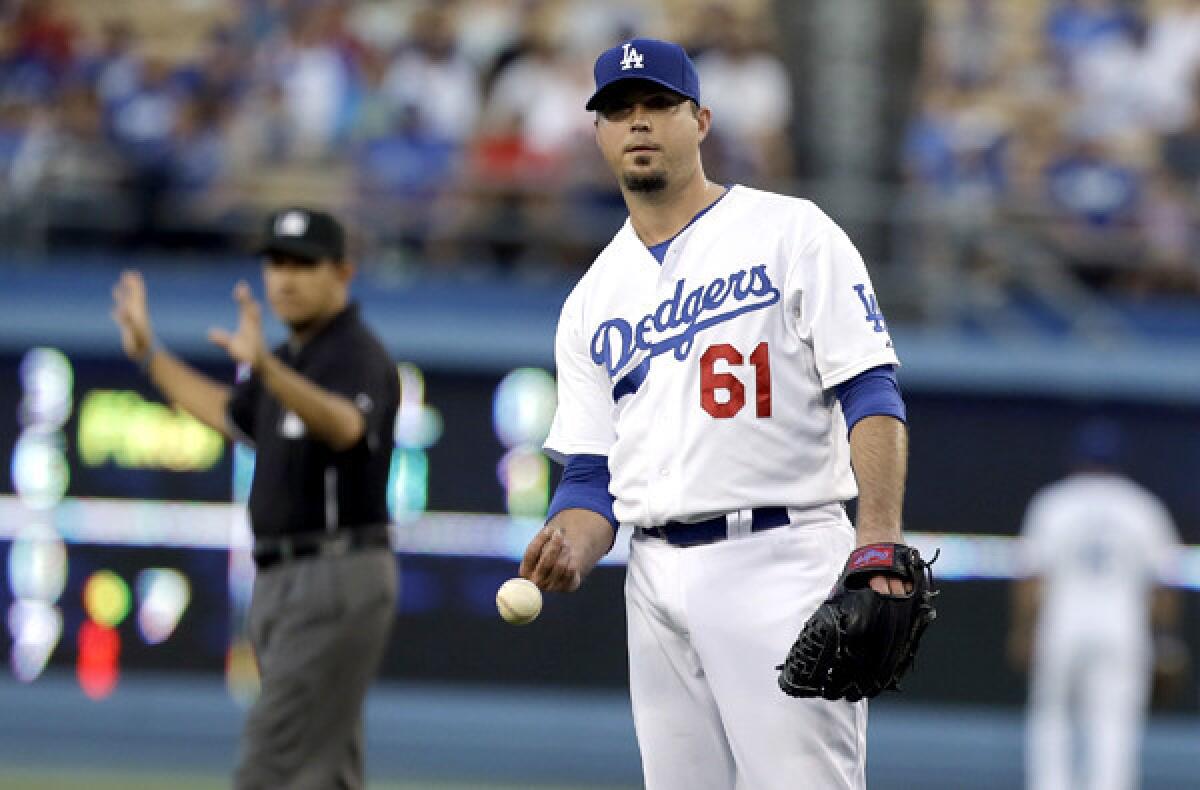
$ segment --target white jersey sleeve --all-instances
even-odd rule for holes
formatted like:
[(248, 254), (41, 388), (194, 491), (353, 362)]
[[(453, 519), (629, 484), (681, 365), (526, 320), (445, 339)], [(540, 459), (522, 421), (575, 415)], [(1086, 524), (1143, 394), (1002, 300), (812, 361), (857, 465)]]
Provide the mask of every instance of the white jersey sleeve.
[(817, 207), (809, 204), (813, 215), (806, 224), (811, 230), (793, 261), (788, 291), (801, 293), (796, 330), (813, 347), (814, 359), (822, 388), (829, 389), (868, 369), (882, 365), (899, 365), (898, 360), (863, 259), (845, 232)]
[(1146, 525), (1147, 533), (1145, 537), (1149, 563), (1152, 571), (1159, 581), (1167, 581), (1177, 571), (1175, 566), (1180, 546), (1180, 542), (1176, 528), (1168, 510), (1156, 497), (1148, 494)]
[(557, 374), (557, 407), (552, 426), (544, 445), (546, 453), (559, 463), (565, 463), (567, 456), (578, 454), (607, 455), (615, 440), (615, 431), (613, 423), (611, 385), (602, 368), (593, 361), (589, 352), (589, 336), (583, 327), (582, 296), (585, 280), (569, 296), (560, 314), (555, 343), (555, 355)]
[(1018, 576), (1040, 575), (1046, 572), (1054, 553), (1053, 536), (1053, 522), (1049, 514), (1047, 490), (1043, 489), (1034, 496), (1027, 507), (1021, 527), (1016, 557), (1016, 572)]

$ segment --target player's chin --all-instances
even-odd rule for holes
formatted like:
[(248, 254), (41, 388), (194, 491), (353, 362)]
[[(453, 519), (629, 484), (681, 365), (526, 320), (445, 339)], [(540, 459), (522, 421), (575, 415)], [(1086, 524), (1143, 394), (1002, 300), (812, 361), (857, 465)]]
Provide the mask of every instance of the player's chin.
[(294, 329), (301, 329), (313, 323), (317, 316), (313, 310), (304, 305), (294, 301), (286, 300), (281, 300), (272, 303), (272, 307), (279, 320)]
[(295, 320), (303, 318), (304, 311), (301, 306), (290, 300), (277, 299), (271, 301), (271, 308), (275, 315), (282, 321), (286, 323), (290, 323)]
[(667, 187), (668, 182), (665, 170), (633, 167), (625, 169), (622, 173), (622, 181), (626, 189), (632, 192), (650, 193), (662, 191)]

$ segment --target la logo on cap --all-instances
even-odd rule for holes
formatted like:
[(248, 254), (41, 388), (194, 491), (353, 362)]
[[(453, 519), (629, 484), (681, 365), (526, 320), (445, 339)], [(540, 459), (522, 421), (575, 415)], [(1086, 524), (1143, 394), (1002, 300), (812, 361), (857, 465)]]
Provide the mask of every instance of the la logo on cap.
[(308, 225), (308, 217), (305, 213), (298, 211), (290, 211), (278, 217), (275, 227), (275, 234), (281, 236), (301, 237), (306, 233)]
[(623, 45), (623, 58), (620, 62), (621, 70), (628, 70), (632, 68), (640, 69), (644, 68), (643, 62), (645, 57), (632, 46), (632, 42), (628, 42)]

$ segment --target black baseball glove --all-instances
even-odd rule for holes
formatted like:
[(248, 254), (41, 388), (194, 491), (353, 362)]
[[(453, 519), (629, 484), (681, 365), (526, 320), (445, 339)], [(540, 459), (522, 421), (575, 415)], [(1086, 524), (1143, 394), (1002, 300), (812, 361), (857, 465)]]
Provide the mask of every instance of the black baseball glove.
[[(911, 667), (922, 633), (936, 617), (932, 571), (916, 550), (903, 544), (879, 543), (861, 547), (852, 552), (840, 578), (830, 594), (808, 621), (780, 667), (779, 685), (788, 696), (856, 700), (873, 697), (885, 689), (897, 690), (897, 681)], [(912, 583), (911, 595), (881, 595), (868, 586), (869, 577), (880, 573)]]

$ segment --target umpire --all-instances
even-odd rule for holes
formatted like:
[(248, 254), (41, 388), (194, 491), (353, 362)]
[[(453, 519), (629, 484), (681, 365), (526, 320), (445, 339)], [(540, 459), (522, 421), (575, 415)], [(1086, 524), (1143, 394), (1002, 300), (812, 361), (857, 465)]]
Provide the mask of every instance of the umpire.
[(259, 306), (245, 281), (234, 288), (240, 321), (235, 331), (211, 330), (208, 337), (250, 374), (232, 388), (207, 378), (155, 342), (142, 277), (125, 271), (114, 289), (114, 319), (119, 326), (125, 353), (141, 365), (165, 397), (226, 436), (255, 445), (256, 461), (249, 503), (257, 572), (249, 614), (249, 630), (262, 678), (261, 694), (248, 715), (234, 785), (238, 790), (360, 788), (364, 785), (362, 711), (365, 693), (380, 664), (394, 615), (396, 563), (388, 541), (386, 486), (400, 388), (395, 368), (383, 346), (361, 320), (348, 294), (355, 267), (346, 259), (344, 231), (334, 216), (294, 206), (271, 214), (261, 246), (264, 291), (274, 313), (289, 329), (289, 340), (271, 352), (264, 344)]

